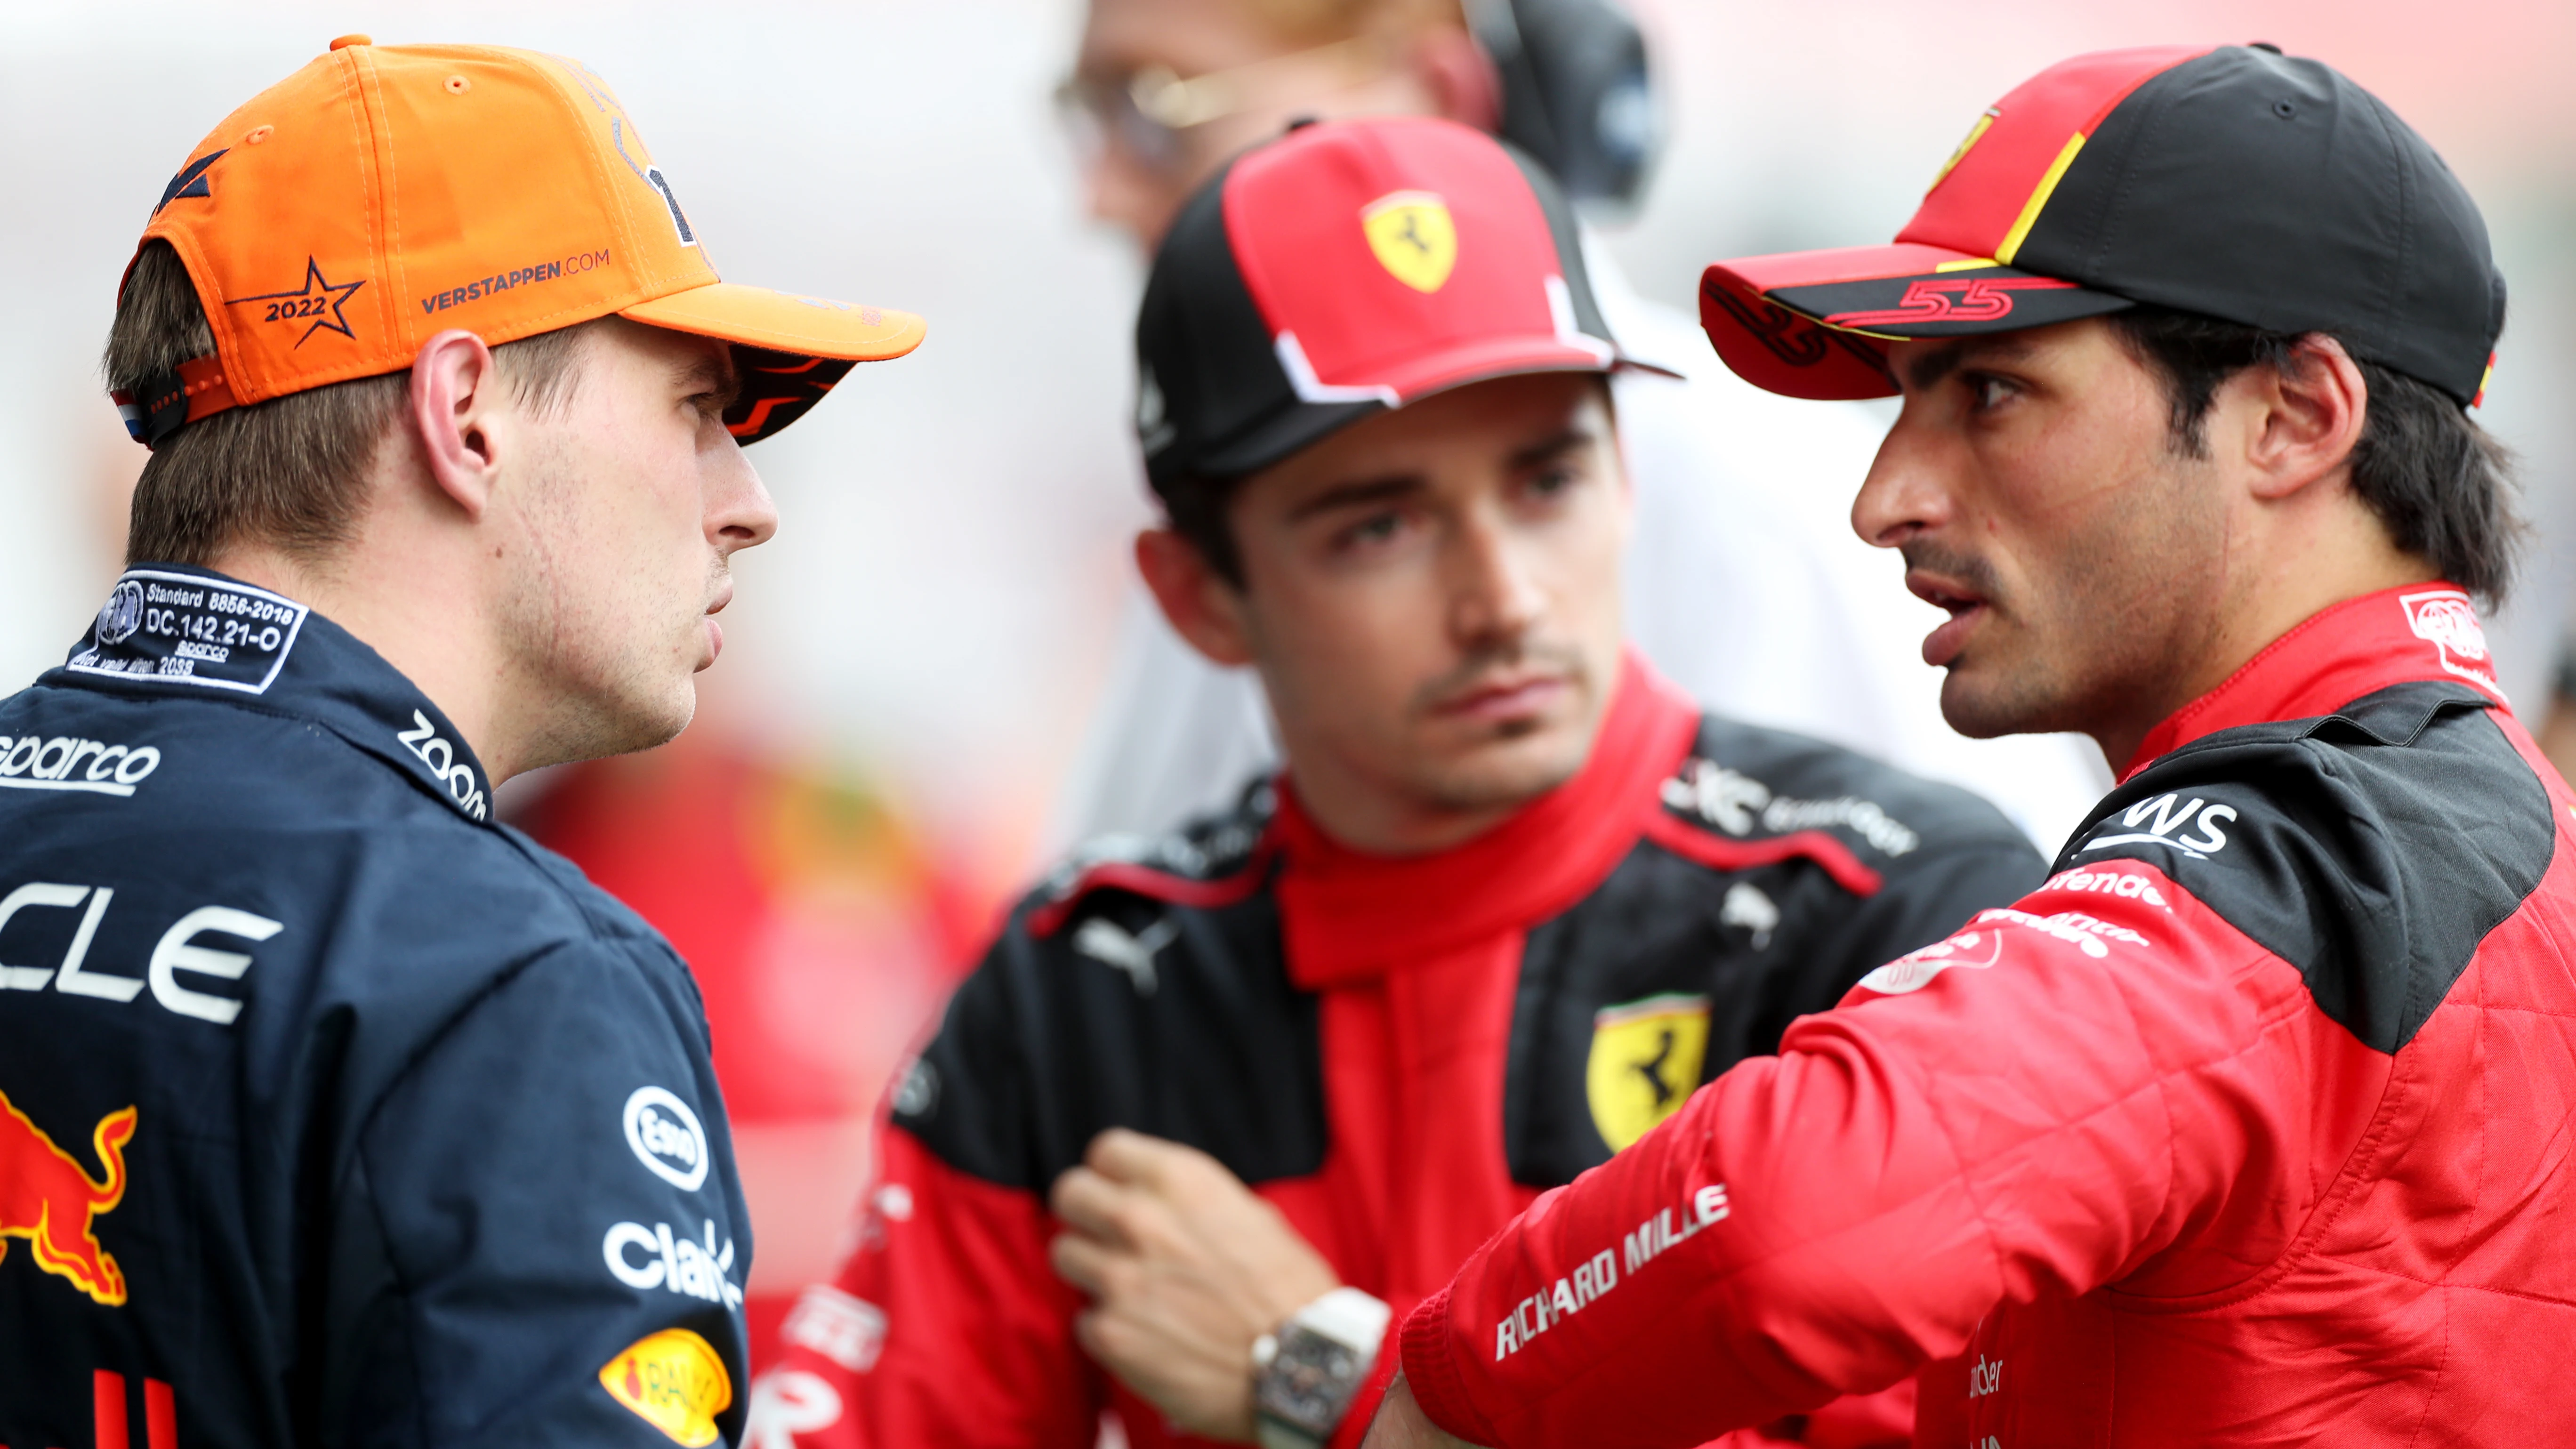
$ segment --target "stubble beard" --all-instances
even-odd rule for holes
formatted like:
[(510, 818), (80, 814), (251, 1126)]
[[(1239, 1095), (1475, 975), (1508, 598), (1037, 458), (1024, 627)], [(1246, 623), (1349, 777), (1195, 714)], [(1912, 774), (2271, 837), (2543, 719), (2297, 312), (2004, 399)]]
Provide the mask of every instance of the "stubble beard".
[[(635, 752), (670, 742), (692, 721), (696, 705), (693, 673), (671, 679), (674, 653), (694, 664), (700, 645), (699, 620), (725, 565), (715, 562), (703, 593), (683, 620), (677, 603), (624, 596), (621, 587), (634, 577), (612, 566), (585, 571), (581, 566), (591, 545), (567, 506), (574, 483), (551, 458), (525, 509), (526, 543), (504, 598), (500, 622), (502, 644), (523, 698), (513, 712), (526, 722), (523, 770)], [(634, 617), (648, 605), (662, 623), (647, 633)]]
[(2185, 701), (2170, 696), (2197, 656), (2211, 645), (2223, 559), (2224, 518), (2185, 460), (2165, 458), (2115, 506), (2052, 554), (2046, 570), (2009, 587), (1987, 560), (1919, 541), (1901, 547), (1908, 567), (1924, 566), (1971, 584), (1987, 599), (1994, 615), (1964, 656), (1950, 666), (1940, 695), (1944, 717), (1961, 735), (1981, 739), (2021, 733), (2077, 732), (2099, 739), (2137, 733)]
[(1409, 783), (1420, 800), (1446, 811), (1475, 812), (1522, 804), (1571, 780), (1585, 764), (1601, 719), (1600, 683), (1581, 651), (1567, 644), (1518, 642), (1479, 651), (1453, 670), (1419, 689), (1410, 711), (1418, 717), (1494, 670), (1535, 664), (1561, 676), (1591, 717), (1581, 736), (1553, 758), (1526, 758), (1509, 747), (1547, 730), (1545, 724), (1520, 720), (1494, 729), (1485, 741), (1461, 755), (1427, 759)]

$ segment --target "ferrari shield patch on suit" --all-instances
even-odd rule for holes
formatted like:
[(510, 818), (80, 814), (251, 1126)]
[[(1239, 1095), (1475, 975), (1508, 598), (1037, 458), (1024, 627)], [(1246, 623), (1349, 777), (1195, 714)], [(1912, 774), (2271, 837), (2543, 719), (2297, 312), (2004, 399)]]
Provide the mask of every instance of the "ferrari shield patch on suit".
[(1605, 1008), (1597, 1014), (1586, 1072), (1587, 1098), (1594, 1124), (1613, 1151), (1624, 1150), (1678, 1109), (1699, 1083), (1709, 1033), (1709, 1002), (1706, 996), (1674, 994)]

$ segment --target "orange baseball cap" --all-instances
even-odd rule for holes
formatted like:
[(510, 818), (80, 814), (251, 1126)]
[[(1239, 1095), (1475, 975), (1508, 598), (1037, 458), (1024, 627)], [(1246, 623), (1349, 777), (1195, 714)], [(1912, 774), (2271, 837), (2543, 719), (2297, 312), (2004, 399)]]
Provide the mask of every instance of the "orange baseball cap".
[(212, 328), (217, 351), (116, 400), (133, 436), (149, 445), (207, 414), (328, 384), (404, 370), (432, 335), (461, 327), (494, 345), (616, 314), (638, 322), (735, 343), (744, 392), (725, 420), (745, 444), (779, 431), (822, 398), (855, 362), (899, 358), (920, 344), (926, 324), (913, 314), (725, 282), (620, 102), (602, 79), (572, 59), (492, 46), (374, 46), (365, 35), (350, 36), (225, 119), (164, 189), (142, 239), (167, 241), (184, 262)]

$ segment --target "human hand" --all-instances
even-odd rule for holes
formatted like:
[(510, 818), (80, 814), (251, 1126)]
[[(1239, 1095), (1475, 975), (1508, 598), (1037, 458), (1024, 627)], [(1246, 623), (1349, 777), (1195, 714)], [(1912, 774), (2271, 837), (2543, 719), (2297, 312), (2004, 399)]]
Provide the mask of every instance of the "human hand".
[(1361, 1449), (1475, 1449), (1438, 1428), (1420, 1408), (1400, 1372), (1390, 1386), (1362, 1443)]
[(1093, 1140), (1082, 1164), (1060, 1175), (1050, 1194), (1050, 1207), (1067, 1228), (1049, 1248), (1055, 1272), (1091, 1297), (1094, 1306), (1076, 1318), (1076, 1338), (1091, 1356), (1179, 1427), (1208, 1438), (1250, 1443), (1254, 1436), (1252, 1344), (1296, 1311), (1340, 1285), (1333, 1270), (1272, 1205), (1255, 1195), (1217, 1161), (1196, 1149), (1122, 1129), (1110, 1129)]

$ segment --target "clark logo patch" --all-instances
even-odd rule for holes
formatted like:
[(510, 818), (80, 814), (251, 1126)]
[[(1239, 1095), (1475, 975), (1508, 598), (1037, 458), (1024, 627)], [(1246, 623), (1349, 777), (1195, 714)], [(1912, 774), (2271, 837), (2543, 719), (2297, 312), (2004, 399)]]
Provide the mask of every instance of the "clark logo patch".
[(1605, 1008), (1598, 1013), (1586, 1071), (1587, 1099), (1596, 1128), (1614, 1152), (1625, 1149), (1678, 1110), (1698, 1085), (1708, 1037), (1709, 1000), (1706, 996), (1673, 994)]
[(717, 1351), (695, 1332), (674, 1328), (654, 1333), (627, 1348), (600, 1370), (599, 1381), (611, 1396), (679, 1444), (695, 1449), (714, 1443), (720, 1435), (714, 1419), (731, 1405), (733, 1393), (729, 1375)]
[(1400, 282), (1426, 294), (1439, 291), (1451, 274), (1457, 260), (1458, 240), (1452, 216), (1441, 197), (1428, 192), (1406, 191), (1389, 194), (1369, 204), (1361, 212), (1362, 226), (1374, 254), (1384, 268)]

